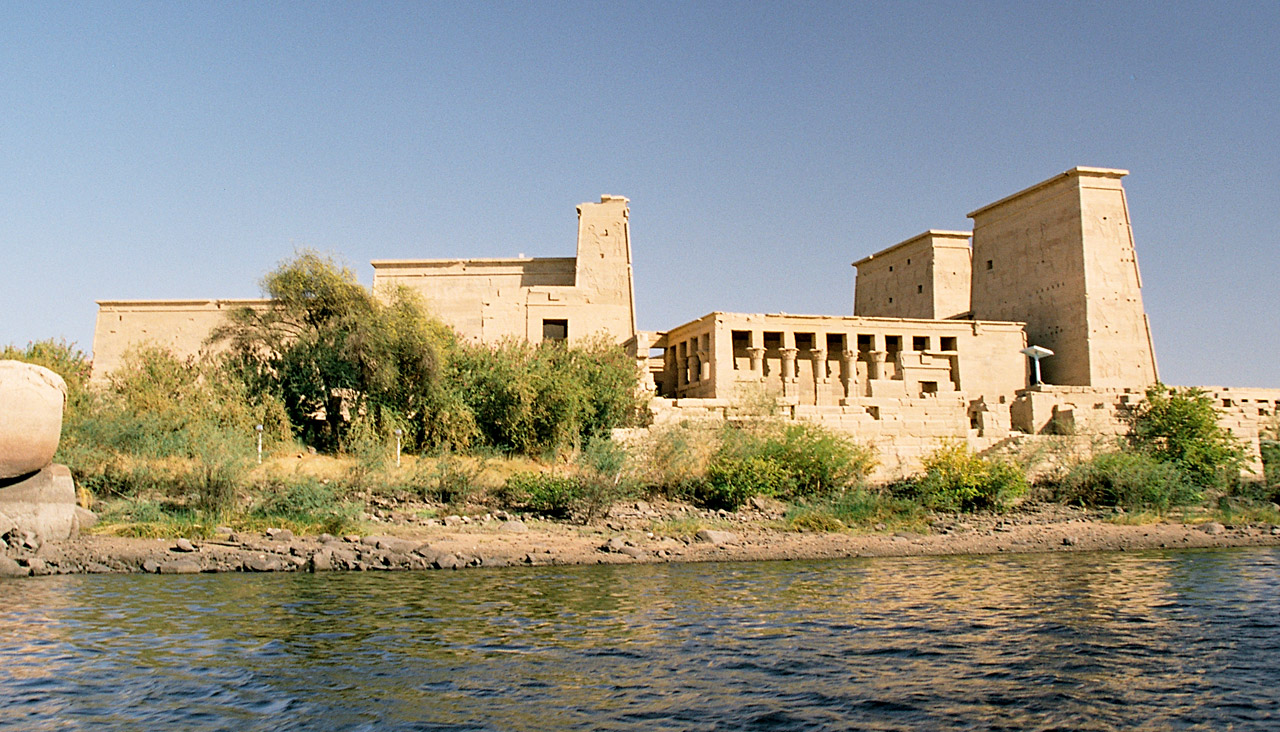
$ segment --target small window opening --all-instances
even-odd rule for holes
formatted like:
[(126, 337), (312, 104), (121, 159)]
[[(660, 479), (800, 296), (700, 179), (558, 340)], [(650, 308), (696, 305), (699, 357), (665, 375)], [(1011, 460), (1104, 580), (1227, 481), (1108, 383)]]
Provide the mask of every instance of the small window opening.
[(782, 341), (783, 343), (782, 333), (778, 332), (765, 332), (763, 335), (763, 344), (766, 349), (771, 350), (777, 350), (782, 348)]
[(936, 395), (938, 392), (938, 382), (934, 381), (923, 381), (920, 383), (922, 395)]
[(845, 350), (846, 337), (844, 334), (828, 333), (826, 336), (826, 342), (827, 350), (831, 353), (839, 353)]
[(896, 353), (902, 350), (902, 336), (892, 335), (885, 337), (886, 348), (884, 349), (891, 354)]
[(796, 348), (801, 351), (805, 351), (812, 350), (815, 346), (815, 334), (811, 333), (795, 333), (795, 340)]
[(992, 270), (993, 268), (993, 260), (986, 260), (986, 269), (988, 270)]
[(912, 340), (912, 349), (915, 351), (928, 351), (930, 338), (926, 336), (915, 336)]
[(893, 298), (889, 296), (888, 301), (891, 305), (893, 302)]
[(917, 285), (917, 294), (922, 294), (923, 292), (923, 286), (921, 285)]
[(873, 348), (873, 336), (868, 334), (859, 334), (857, 337), (857, 350), (863, 353), (870, 352)]
[(891, 264), (888, 268), (889, 273), (894, 271), (894, 268)]
[(542, 324), (542, 340), (547, 341), (566, 341), (568, 336), (568, 323), (567, 319), (543, 319)]
[(941, 351), (957, 351), (957, 337), (941, 337)]

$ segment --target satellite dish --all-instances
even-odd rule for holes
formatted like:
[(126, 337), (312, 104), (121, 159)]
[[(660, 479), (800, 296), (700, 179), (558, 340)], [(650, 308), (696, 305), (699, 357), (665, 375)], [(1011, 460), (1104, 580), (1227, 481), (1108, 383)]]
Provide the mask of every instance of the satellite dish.
[(1020, 350), (1022, 354), (1034, 359), (1034, 378), (1033, 385), (1038, 385), (1042, 383), (1040, 361), (1043, 358), (1055, 355), (1052, 350), (1036, 345), (1032, 345)]

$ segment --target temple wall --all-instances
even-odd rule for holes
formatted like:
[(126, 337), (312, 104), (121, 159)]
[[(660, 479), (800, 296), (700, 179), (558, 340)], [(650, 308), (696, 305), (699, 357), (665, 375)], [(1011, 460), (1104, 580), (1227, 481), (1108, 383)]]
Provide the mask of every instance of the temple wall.
[(91, 379), (100, 381), (121, 365), (124, 354), (132, 347), (150, 343), (167, 349), (181, 357), (197, 356), (205, 348), (204, 343), (211, 331), (223, 322), (228, 312), (236, 308), (260, 306), (268, 301), (260, 299), (218, 300), (176, 300), (98, 301), (99, 309), (95, 325)]
[(1001, 404), (1027, 384), (1027, 361), (1019, 351), (1026, 345), (1021, 324), (887, 318), (713, 313), (668, 331), (654, 344), (666, 349), (664, 369), (657, 381), (659, 395), (678, 398), (735, 398), (744, 393), (760, 393), (799, 405), (834, 406), (859, 397), (918, 398), (961, 392), (972, 398), (982, 398)]
[(627, 199), (603, 195), (600, 203), (580, 204), (576, 258), (460, 260), (374, 260), (374, 292), (402, 285), (421, 294), (431, 313), (445, 321), (467, 339), (491, 343), (511, 338), (535, 341), (566, 338), (573, 343), (599, 334), (621, 343), (635, 334), (635, 322)]
[(1121, 179), (1128, 171), (1093, 168), (1075, 168), (969, 214), (974, 222), (971, 287), (972, 318), (988, 320), (1013, 320), (1027, 323), (1028, 343), (1048, 348), (1056, 354), (1043, 362), (1045, 383), (1102, 387), (1144, 387), (1156, 380), (1155, 362), (1140, 293), (1141, 286)]
[(854, 316), (930, 319), (944, 319), (966, 315), (970, 308), (970, 263), (969, 232), (958, 232), (931, 230), (853, 263), (857, 270), (854, 298)]

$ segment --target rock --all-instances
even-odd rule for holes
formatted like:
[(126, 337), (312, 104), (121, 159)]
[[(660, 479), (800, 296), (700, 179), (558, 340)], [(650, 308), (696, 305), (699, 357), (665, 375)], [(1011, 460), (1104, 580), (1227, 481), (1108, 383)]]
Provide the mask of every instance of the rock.
[(20, 547), (33, 551), (35, 551), (39, 549), (41, 545), (39, 538), (35, 532), (31, 531), (23, 531)]
[(66, 398), (66, 384), (59, 375), (44, 367), (12, 360), (0, 360), (0, 480), (24, 476), (41, 470), (51, 463), (59, 442), (63, 409)]
[(1275, 526), (1277, 527), (1272, 527), (1270, 531), (1271, 535), (1276, 536), (1280, 536), (1280, 526)]
[(340, 541), (334, 536), (330, 534), (326, 533), (322, 533), (316, 537), (316, 541), (322, 544), (338, 543), (336, 542)]
[(324, 549), (311, 554), (308, 563), (308, 569), (312, 572), (332, 571), (334, 563), (332, 550)]
[(178, 560), (169, 562), (161, 563), (158, 568), (158, 574), (197, 574), (201, 572), (201, 567), (197, 562), (186, 560)]
[(1218, 535), (1224, 533), (1226, 529), (1224, 525), (1218, 522), (1209, 522), (1204, 524), (1200, 527), (1203, 532), (1210, 535)]
[(98, 520), (98, 515), (87, 509), (77, 505), (74, 509), (75, 519), (75, 524), (73, 532), (77, 534), (81, 531), (91, 528), (97, 524)]
[(69, 469), (63, 465), (49, 465), (31, 475), (18, 480), (0, 480), (0, 528), (6, 529), (15, 527), (24, 532), (29, 532), (40, 541), (60, 541), (70, 538), (77, 525), (77, 511), (76, 492)]
[(619, 550), (619, 553), (637, 559), (648, 557), (648, 552), (635, 546), (626, 546)]
[(291, 530), (280, 528), (268, 528), (265, 533), (268, 539), (275, 541), (291, 541), (295, 538), (294, 534)]
[(444, 569), (455, 570), (463, 568), (467, 565), (461, 558), (456, 555), (450, 554), (442, 554), (433, 559), (432, 566), (436, 569)]
[(366, 544), (371, 544), (375, 548), (401, 554), (407, 554), (416, 550), (420, 546), (418, 542), (395, 537), (383, 536), (367, 537), (362, 542)]
[(44, 560), (36, 557), (31, 557), (19, 563), (25, 565), (31, 576), (43, 576), (51, 573)]
[(443, 520), (446, 527), (454, 527), (462, 525), (464, 523), (462, 517), (457, 515), (446, 516)]
[(242, 569), (247, 572), (266, 572), (277, 571), (283, 567), (278, 561), (262, 556), (253, 556), (245, 559), (242, 564)]
[(621, 537), (615, 537), (617, 536), (611, 538), (599, 547), (600, 551), (611, 553), (619, 553), (627, 546), (627, 542)]
[(738, 536), (733, 532), (708, 529), (702, 529), (697, 532), (696, 539), (700, 542), (716, 545), (736, 544), (739, 540)]
[(4, 555), (0, 555), (0, 577), (24, 577), (29, 575), (30, 570), (21, 566), (14, 560)]
[(1074, 546), (1078, 544), (1078, 538), (1074, 536), (1064, 536), (1061, 543), (1065, 546)]
[(516, 520), (507, 520), (498, 526), (499, 531), (507, 533), (528, 533), (528, 528), (522, 521)]
[(349, 534), (342, 537), (343, 541), (349, 543), (360, 543), (361, 537), (357, 534)]
[(172, 551), (186, 553), (194, 552), (197, 551), (196, 547), (188, 540), (184, 538), (179, 538), (172, 547)]
[(147, 573), (158, 573), (160, 564), (156, 559), (147, 559), (142, 562), (141, 567), (142, 570)]

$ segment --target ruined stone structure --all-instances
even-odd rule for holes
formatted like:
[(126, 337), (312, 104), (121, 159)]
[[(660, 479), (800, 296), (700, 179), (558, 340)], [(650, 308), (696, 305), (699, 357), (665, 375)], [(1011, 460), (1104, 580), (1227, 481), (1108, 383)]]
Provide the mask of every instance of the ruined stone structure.
[(388, 287), (405, 286), (422, 294), (430, 311), (465, 337), (489, 343), (511, 337), (536, 342), (549, 339), (574, 341), (600, 334), (622, 343), (633, 336), (636, 330), (627, 198), (604, 195), (599, 203), (582, 203), (578, 208), (579, 221), (576, 258), (428, 260), (373, 260), (375, 292)]
[[(876, 446), (881, 454), (881, 478), (912, 472), (941, 439), (963, 439), (979, 450), (1027, 435), (1085, 433), (1120, 436), (1128, 428), (1124, 417), (1158, 378), (1122, 180), (1128, 171), (1079, 166), (970, 213), (974, 232), (931, 230), (858, 260), (853, 317), (713, 313), (659, 334), (654, 342), (665, 354), (648, 365), (658, 396), (654, 409), (658, 422), (731, 419), (743, 395), (759, 389), (778, 402), (780, 416), (817, 421)], [(1256, 466), (1259, 428), (1276, 414), (1280, 390), (1215, 390), (1210, 391), (1223, 413), (1223, 423), (1250, 448)], [(1039, 345), (1055, 352), (1043, 362), (1043, 384), (1032, 386), (1023, 347)]]
[(857, 261), (853, 266), (857, 268), (854, 308), (854, 315), (929, 319), (967, 318), (970, 312), (969, 280), (971, 263), (970, 232), (931, 230)]
[[(432, 312), (469, 339), (491, 343), (505, 338), (574, 341), (599, 333), (625, 345), (643, 367), (656, 422), (731, 419), (743, 400), (768, 400), (784, 418), (818, 421), (874, 445), (880, 451), (883, 477), (911, 471), (943, 439), (965, 439), (975, 450), (1043, 433), (1122, 434), (1125, 413), (1158, 377), (1146, 315), (1121, 169), (1077, 167), (972, 212), (973, 232), (931, 230), (853, 262), (857, 272), (853, 316), (712, 313), (660, 333), (636, 331), (627, 199), (613, 195), (580, 205), (576, 257), (373, 261), (375, 293), (401, 285), (421, 293)], [(150, 340), (183, 355), (197, 354), (210, 330), (234, 307), (261, 305), (263, 300), (194, 300), (190, 301), (101, 301), (94, 345), (94, 378), (111, 371), (129, 346)], [(1256, 451), (1260, 427), (1275, 416), (1280, 390), (1214, 390), (1227, 426)], [(1043, 363), (1043, 384), (1032, 385), (1024, 347), (1035, 345), (1054, 351)]]
[[(464, 338), (492, 343), (508, 337), (536, 342), (548, 339), (575, 341), (598, 335), (623, 343), (635, 337), (635, 314), (630, 239), (628, 198), (604, 195), (599, 203), (580, 204), (576, 258), (463, 259), (441, 260), (374, 260), (374, 293), (402, 285), (422, 294), (432, 314), (449, 324)], [(120, 366), (125, 352), (145, 342), (161, 346), (183, 357), (200, 355), (211, 331), (225, 320), (226, 313), (240, 307), (259, 307), (269, 302), (263, 299), (205, 300), (100, 300), (94, 338), (93, 379), (100, 380)]]

